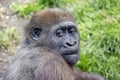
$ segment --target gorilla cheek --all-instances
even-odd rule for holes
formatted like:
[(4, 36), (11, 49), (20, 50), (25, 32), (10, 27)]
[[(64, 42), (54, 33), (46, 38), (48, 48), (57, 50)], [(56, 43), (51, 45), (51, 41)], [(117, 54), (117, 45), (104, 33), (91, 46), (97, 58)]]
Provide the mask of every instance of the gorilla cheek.
[(50, 41), (47, 43), (49, 47), (50, 48), (55, 50), (59, 52), (59, 46), (60, 42), (59, 44), (55, 38), (52, 38), (54, 39), (49, 38)]

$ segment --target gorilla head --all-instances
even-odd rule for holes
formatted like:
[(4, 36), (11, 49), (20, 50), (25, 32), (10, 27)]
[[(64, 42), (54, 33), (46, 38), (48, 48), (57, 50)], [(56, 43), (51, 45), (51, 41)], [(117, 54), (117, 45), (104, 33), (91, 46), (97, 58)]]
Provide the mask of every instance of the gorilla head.
[(26, 42), (28, 43), (27, 46), (29, 45), (38, 46), (42, 46), (42, 47), (44, 46), (55, 50), (60, 53), (60, 54), (69, 65), (72, 66), (78, 61), (79, 55), (79, 35), (77, 29), (77, 25), (72, 15), (67, 11), (61, 9), (55, 8), (54, 9), (44, 10), (37, 13), (32, 17), (29, 23), (26, 27), (25, 29)]

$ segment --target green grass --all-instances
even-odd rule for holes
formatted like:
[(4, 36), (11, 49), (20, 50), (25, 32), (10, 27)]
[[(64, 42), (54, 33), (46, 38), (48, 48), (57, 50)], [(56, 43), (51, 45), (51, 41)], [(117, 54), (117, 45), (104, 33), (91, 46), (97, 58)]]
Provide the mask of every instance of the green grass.
[(18, 42), (19, 40), (17, 39), (19, 39), (17, 31), (14, 27), (10, 27), (6, 28), (0, 28), (0, 48), (2, 48), (2, 49), (11, 51), (13, 50), (11, 50), (13, 46), (15, 46)]
[(18, 14), (20, 16), (25, 17), (29, 15), (33, 12), (35, 12), (39, 10), (39, 9), (43, 9), (51, 7), (60, 7), (65, 8), (71, 11), (75, 17), (78, 24), (78, 28), (80, 32), (81, 42), (80, 40), (81, 46), (81, 52), (80, 59), (76, 66), (80, 69), (84, 71), (92, 72), (100, 74), (106, 78), (108, 80), (120, 80), (120, 0), (55, 0), (50, 0), (46, 1), (42, 0), (38, 0), (35, 2), (31, 2), (26, 5), (22, 4), (15, 4), (12, 6), (12, 10)]
[(120, 68), (119, 69), (120, 65), (120, 58), (119, 58), (115, 56), (104, 55), (103, 53), (99, 54), (101, 53), (96, 54), (94, 53), (88, 53), (86, 54), (81, 54), (81, 56), (80, 60), (77, 65), (77, 68), (78, 66), (81, 70), (86, 71), (87, 70), (89, 72), (93, 72), (98, 73), (102, 75), (108, 80), (119, 80), (120, 78), (120, 70), (119, 72)]
[(21, 3), (19, 4), (13, 4), (11, 5), (11, 9), (20, 16), (25, 18), (29, 16), (27, 15), (30, 15), (30, 13), (35, 12), (44, 7), (42, 6), (44, 5), (38, 5), (40, 4), (33, 2), (31, 2), (26, 5)]
[[(78, 6), (76, 7), (73, 3), (73, 10), (76, 18), (79, 25), (80, 34), (81, 38), (81, 52), (80, 59), (77, 65), (78, 68), (85, 71), (98, 73), (102, 75), (108, 80), (119, 80), (120, 78), (120, 41), (120, 33), (119, 35), (120, 29), (120, 8), (119, 9), (118, 4), (119, 2), (114, 5), (111, 3), (112, 5), (109, 7), (101, 6), (104, 8), (98, 7), (101, 5), (99, 4), (94, 2), (95, 5), (96, 3), (96, 6), (92, 5), (91, 6), (91, 2), (82, 1), (79, 5), (83, 5), (84, 6)], [(106, 1), (110, 1), (109, 0), (100, 0), (103, 1), (106, 5)], [(101, 1), (99, 0), (97, 0), (97, 1)], [(84, 2), (84, 5), (83, 4)]]
[(26, 5), (22, 3), (14, 4), (11, 5), (11, 9), (16, 13), (18, 13), (18, 15), (25, 18), (29, 16), (30, 14), (39, 10), (42, 9), (50, 8), (55, 7), (60, 7), (64, 8), (65, 6), (66, 5), (70, 3), (72, 3), (76, 0), (36, 0), (36, 2), (30, 2), (27, 4)]

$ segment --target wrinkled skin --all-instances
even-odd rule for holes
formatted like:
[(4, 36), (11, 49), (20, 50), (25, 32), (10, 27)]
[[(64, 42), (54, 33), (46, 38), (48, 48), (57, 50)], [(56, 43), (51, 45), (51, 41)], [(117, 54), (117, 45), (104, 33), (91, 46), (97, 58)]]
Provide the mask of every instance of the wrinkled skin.
[(69, 65), (75, 65), (78, 60), (79, 56), (79, 35), (77, 31), (76, 26), (73, 22), (62, 22), (54, 26), (48, 31), (51, 31), (47, 33), (49, 33), (48, 38), (49, 39), (48, 43), (45, 44), (50, 47), (52, 49), (57, 50), (55, 51), (59, 52), (60, 56), (61, 54), (62, 56)]

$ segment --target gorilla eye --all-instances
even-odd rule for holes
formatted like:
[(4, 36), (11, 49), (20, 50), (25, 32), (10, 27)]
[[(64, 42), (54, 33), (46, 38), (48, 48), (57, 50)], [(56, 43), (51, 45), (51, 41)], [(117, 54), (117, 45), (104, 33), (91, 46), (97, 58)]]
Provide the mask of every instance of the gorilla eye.
[(61, 29), (56, 31), (56, 36), (61, 37), (64, 35), (63, 29), (62, 31)]
[(31, 32), (31, 36), (34, 40), (38, 40), (41, 36), (42, 32), (42, 29), (40, 28), (33, 28)]
[(76, 33), (76, 29), (75, 28), (71, 28), (67, 31), (71, 34), (75, 34)]

